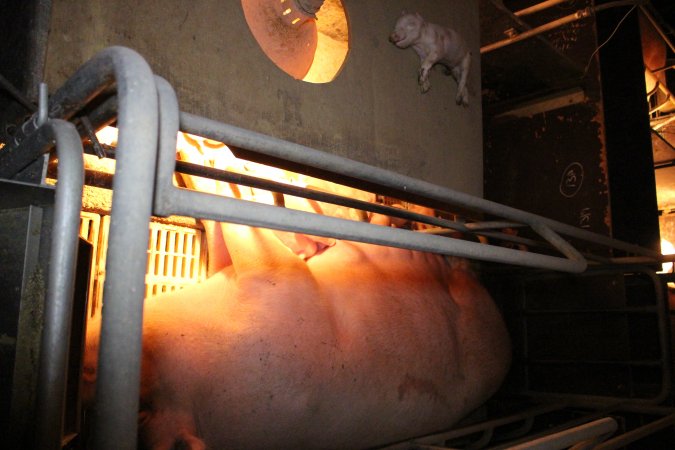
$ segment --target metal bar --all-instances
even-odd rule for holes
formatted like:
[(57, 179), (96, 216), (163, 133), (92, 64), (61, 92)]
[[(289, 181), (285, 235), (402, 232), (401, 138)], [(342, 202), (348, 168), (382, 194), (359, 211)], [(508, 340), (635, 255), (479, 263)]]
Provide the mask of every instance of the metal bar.
[(646, 5), (640, 5), (640, 10), (653, 26), (660, 36), (673, 52), (675, 52), (675, 46), (663, 30), (652, 14), (647, 8)]
[(10, 82), (6, 78), (0, 74), (0, 88), (4, 89), (8, 93), (20, 104), (31, 113), (37, 111), (37, 106), (35, 105), (25, 96)]
[(517, 422), (528, 420), (533, 417), (557, 411), (564, 409), (568, 405), (565, 403), (557, 403), (555, 404), (547, 404), (542, 406), (538, 406), (507, 416), (444, 432), (418, 438), (411, 441), (384, 447), (383, 450), (399, 450), (408, 449), (415, 445), (422, 444), (434, 444), (465, 436)]
[(668, 125), (674, 121), (675, 121), (675, 114), (672, 114), (668, 116), (664, 116), (654, 119), (651, 120), (654, 121), (660, 121), (659, 123), (654, 125), (653, 129), (657, 131), (662, 128)]
[(238, 173), (221, 170), (181, 161), (176, 161), (176, 171), (182, 173), (198, 176), (203, 176), (214, 179), (267, 190), (333, 204), (404, 219), (438, 226), (465, 232), (472, 232), (467, 224), (417, 213), (403, 209), (344, 197), (333, 194), (273, 181)]
[[(233, 183), (314, 200), (353, 208), (432, 225), (449, 229), (430, 229), (417, 231), (423, 233), (445, 235), (458, 231), (464, 233), (478, 235), (503, 241), (535, 247), (554, 248), (545, 243), (500, 232), (481, 231), (497, 228), (522, 228), (528, 225), (511, 222), (460, 222), (426, 215), (399, 208), (352, 199), (328, 193), (277, 182), (247, 175), (199, 165), (183, 161), (175, 160), (175, 172), (210, 178), (221, 181)], [(117, 152), (113, 147), (102, 145), (108, 157), (114, 158)], [(159, 215), (171, 213), (166, 212), (154, 211)]]
[(618, 250), (654, 258), (657, 262), (661, 256), (659, 252), (617, 240), (530, 213), (493, 202), (369, 165), (262, 134), (182, 112), (180, 116), (181, 130), (249, 150), (257, 154), (282, 159), (354, 179), (365, 181), (400, 192), (402, 196), (415, 195), (439, 202), (452, 204), (460, 208), (493, 215), (512, 221), (529, 225), (540, 223), (547, 226), (556, 232), (570, 237), (610, 247)]
[[(182, 173), (198, 176), (203, 176), (214, 179), (259, 188), (291, 195), (358, 209), (413, 221), (437, 226), (464, 233), (469, 233), (520, 244), (542, 246), (541, 242), (531, 240), (498, 232), (481, 232), (481, 230), (489, 230), (497, 228), (522, 228), (527, 226), (512, 222), (497, 221), (465, 223), (417, 213), (403, 209), (343, 197), (336, 195), (263, 179), (251, 176), (180, 161), (176, 161), (176, 171)], [(438, 230), (429, 230), (430, 233), (438, 234)], [(549, 248), (556, 248), (552, 244)], [(563, 246), (568, 244), (563, 242)]]
[(486, 45), (480, 48), (480, 54), (488, 53), (501, 48), (530, 38), (571, 23), (591, 16), (593, 12), (592, 8), (588, 7), (561, 18), (523, 32), (512, 37)]
[(480, 53), (484, 54), (498, 49), (530, 38), (574, 22), (590, 17), (598, 12), (609, 8), (632, 5), (637, 5), (645, 2), (640, 0), (621, 0), (596, 6), (584, 8), (573, 13), (540, 26), (530, 29), (510, 38), (486, 45), (480, 48)]
[(146, 61), (133, 51), (122, 48), (113, 48), (101, 53), (98, 59), (105, 59), (108, 75), (114, 76), (117, 87), (119, 139), (115, 174), (113, 180), (113, 194), (104, 290), (105, 305), (101, 329), (94, 443), (96, 449), (136, 449), (139, 401), (142, 319), (147, 259), (148, 231), (152, 205), (153, 180), (152, 175), (155, 171), (158, 121), (157, 94), (153, 75)]
[[(152, 72), (143, 58), (132, 50), (121, 47), (111, 47), (100, 52), (80, 68), (50, 99), (49, 117), (70, 119), (99, 94), (117, 88), (119, 106), (118, 125), (120, 129), (113, 198), (104, 290), (105, 306), (102, 319), (96, 399), (96, 412), (93, 443), (95, 449), (136, 449), (138, 403), (139, 399), (142, 314), (144, 291), (144, 277), (147, 258), (148, 228), (151, 211), (153, 181), (152, 176), (155, 170), (158, 116), (157, 95)], [(37, 119), (34, 115), (15, 136), (9, 147), (17, 146), (35, 126)]]
[[(618, 361), (616, 364), (651, 366), (661, 366), (661, 384), (659, 392), (652, 397), (644, 398), (609, 397), (578, 394), (563, 394), (529, 391), (530, 395), (539, 398), (548, 398), (560, 401), (579, 402), (613, 403), (624, 402), (628, 400), (636, 404), (659, 404), (665, 401), (670, 394), (672, 386), (672, 366), (669, 340), (670, 338), (668, 308), (662, 283), (655, 271), (646, 267), (637, 266), (620, 268), (622, 273), (638, 272), (648, 277), (654, 286), (655, 302), (654, 310), (656, 314), (660, 352), (660, 360), (654, 363), (647, 361)], [(611, 361), (568, 361), (568, 362), (592, 364), (615, 364)], [(599, 269), (593, 273), (616, 273), (618, 269)], [(522, 342), (527, 343), (526, 339)]]
[(536, 4), (530, 7), (519, 10), (512, 13), (517, 16), (523, 16), (533, 14), (552, 7), (557, 5), (561, 3), (567, 2), (569, 0), (547, 0)]
[(596, 309), (577, 309), (533, 310), (526, 310), (522, 312), (526, 315), (540, 315), (579, 314), (652, 314), (658, 312), (657, 307), (626, 307), (628, 308), (605, 309), (606, 310)]
[(524, 443), (510, 447), (509, 450), (554, 450), (567, 448), (577, 443), (591, 439), (614, 433), (618, 429), (618, 425), (615, 419), (607, 417), (585, 424), (555, 433)]
[[(421, 214), (399, 208), (347, 198), (337, 195), (268, 180), (182, 161), (175, 161), (175, 172), (213, 179), (257, 188), (358, 209), (445, 228), (418, 230), (419, 233), (442, 235), (449, 235), (458, 231), (464, 233), (478, 235), (502, 241), (525, 245), (533, 248), (537, 247), (554, 248), (546, 243), (501, 232), (481, 231), (497, 228), (522, 228), (528, 225), (511, 222), (488, 221), (484, 222), (460, 222)], [(116, 151), (113, 147), (102, 145), (108, 157), (115, 158)], [(154, 211), (159, 215), (171, 213), (164, 211)], [(590, 259), (598, 258), (592, 255), (583, 255)], [(86, 147), (85, 152), (94, 153)], [(171, 161), (166, 162), (170, 165)]]
[[(365, 223), (335, 218), (203, 193), (177, 188), (173, 185), (172, 179), (175, 168), (175, 142), (179, 124), (178, 106), (174, 91), (165, 81), (158, 79), (158, 90), (162, 107), (162, 122), (160, 126), (160, 148), (158, 156), (154, 212), (160, 215), (176, 214), (205, 219), (242, 224), (371, 243), (490, 261), (502, 262), (533, 267), (543, 267), (559, 271), (579, 272), (585, 269), (585, 261), (575, 261), (546, 255), (534, 254), (498, 247), (491, 247), (476, 243)], [(353, 164), (361, 164), (326, 154), (331, 159), (336, 158), (347, 165), (346, 170)], [(287, 142), (267, 137), (280, 146), (295, 146)], [(310, 153), (321, 154), (315, 150), (307, 149)], [(382, 169), (361, 165), (376, 171)], [(195, 133), (208, 138), (209, 134)], [(213, 121), (218, 126), (230, 127)]]
[(609, 450), (621, 448), (644, 437), (648, 436), (667, 427), (675, 425), (675, 414), (671, 414), (658, 420), (625, 433), (596, 446), (593, 450)]
[(65, 399), (67, 366), (69, 349), (78, 236), (84, 177), (84, 169), (82, 145), (74, 125), (61, 120), (49, 120), (26, 140), (21, 150), (32, 154), (47, 153), (55, 144), (59, 163), (59, 179), (56, 186), (53, 231), (50, 250), (48, 283), (44, 307), (44, 324), (42, 332), (36, 401), (35, 447), (46, 449), (60, 449)]
[(583, 263), (585, 270), (586, 262), (582, 255), (567, 242), (563, 239), (550, 228), (542, 223), (534, 223), (531, 225), (533, 230), (564, 255), (571, 260)]
[(550, 359), (542, 359), (528, 358), (525, 362), (529, 364), (548, 365), (566, 365), (570, 364), (581, 365), (604, 365), (625, 366), (648, 367), (658, 367), (662, 366), (662, 360), (598, 360)]
[(661, 373), (662, 377), (662, 385), (659, 394), (653, 399), (653, 403), (658, 404), (666, 400), (671, 393), (672, 385), (672, 360), (670, 340), (670, 319), (668, 314), (669, 310), (667, 295), (664, 288), (665, 284), (661, 280), (654, 270), (646, 268), (640, 268), (635, 271), (640, 271), (650, 278), (654, 286), (656, 300), (659, 343), (661, 350), (662, 369)]
[(484, 221), (482, 222), (465, 223), (466, 228), (472, 231), (487, 230), (493, 229), (516, 228), (522, 228), (527, 225), (513, 222), (497, 221)]
[(163, 215), (175, 214), (199, 218), (275, 229), (396, 247), (481, 260), (576, 273), (583, 271), (586, 267), (585, 263), (562, 258), (497, 247), (394, 228), (330, 217), (235, 199), (175, 188), (173, 192), (163, 197), (166, 201), (161, 203), (157, 202), (155, 211)]
[(46, 83), (40, 83), (39, 88), (38, 118), (38, 123), (41, 127), (48, 119), (48, 91)]
[(675, 147), (667, 140), (656, 130), (654, 128), (650, 128), (651, 133), (657, 137), (661, 142), (668, 146), (671, 151), (675, 151)]

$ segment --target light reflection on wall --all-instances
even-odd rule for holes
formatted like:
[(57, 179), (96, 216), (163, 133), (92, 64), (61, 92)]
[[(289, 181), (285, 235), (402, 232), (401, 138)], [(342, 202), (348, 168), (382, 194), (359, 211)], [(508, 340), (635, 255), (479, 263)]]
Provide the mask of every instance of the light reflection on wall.
[(348, 25), (345, 10), (340, 0), (325, 0), (316, 14), (316, 18), (302, 11), (293, 0), (242, 0), (241, 2), (247, 24), (253, 36), (267, 57), (278, 67), (293, 78), (313, 83), (328, 83), (338, 75), (346, 59), (349, 47), (348, 40)]

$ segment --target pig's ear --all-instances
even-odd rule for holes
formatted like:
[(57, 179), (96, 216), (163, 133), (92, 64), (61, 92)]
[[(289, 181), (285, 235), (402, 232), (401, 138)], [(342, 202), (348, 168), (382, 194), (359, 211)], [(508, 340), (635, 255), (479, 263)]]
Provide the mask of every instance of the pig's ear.
[(407, 14), (407, 12), (405, 9), (401, 11), (401, 16), (403, 16)]
[(418, 19), (423, 20), (424, 20), (420, 13), (416, 12), (415, 15)]

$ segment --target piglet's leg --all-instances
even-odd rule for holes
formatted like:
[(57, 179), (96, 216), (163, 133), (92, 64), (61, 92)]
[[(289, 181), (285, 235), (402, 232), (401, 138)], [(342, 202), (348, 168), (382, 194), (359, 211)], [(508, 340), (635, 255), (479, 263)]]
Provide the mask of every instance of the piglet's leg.
[[(277, 238), (272, 230), (258, 228), (242, 225), (223, 222), (218, 224), (228, 254), (237, 276), (259, 274), (271, 279), (272, 278), (283, 278), (281, 274), (289, 271), (297, 273), (304, 272), (309, 273), (305, 262), (295, 254)], [(252, 200), (269, 197), (264, 191), (222, 182), (216, 182), (214, 193), (244, 200)], [(220, 169), (226, 168), (227, 162), (225, 158), (214, 154), (213, 166)]]
[[(315, 256), (320, 254), (328, 248), (335, 245), (335, 239), (313, 236), (299, 233), (280, 231), (274, 231), (275, 236), (288, 248), (302, 259), (307, 260)], [(309, 212), (316, 214), (324, 214), (320, 204), (313, 200), (290, 196), (286, 197), (282, 194), (278, 194), (274, 196), (274, 204), (279, 207), (288, 207), (292, 209)]]
[[(217, 222), (209, 220), (203, 220), (201, 221), (205, 231), (208, 255), (207, 274), (209, 277), (231, 264), (231, 259), (223, 238), (221, 230)], [(213, 167), (215, 158), (209, 156), (216, 156), (219, 149), (210, 149), (205, 147), (202, 141), (196, 138), (181, 134), (178, 141), (178, 148), (177, 152), (180, 160), (202, 165)], [(205, 178), (182, 174), (181, 177), (187, 188), (204, 192), (215, 193), (217, 189), (218, 181)]]
[(435, 63), (439, 60), (439, 56), (437, 52), (433, 51), (424, 58), (422, 60), (421, 68), (420, 68), (418, 81), (420, 88), (421, 93), (425, 93), (429, 91), (430, 87), (430, 83), (428, 79), (429, 72)]
[(468, 106), (469, 100), (468, 90), (466, 85), (469, 71), (470, 67), (471, 57), (471, 53), (467, 52), (463, 59), (458, 67), (453, 68), (453, 76), (457, 79), (458, 83), (457, 93), (456, 98), (456, 103), (461, 105)]

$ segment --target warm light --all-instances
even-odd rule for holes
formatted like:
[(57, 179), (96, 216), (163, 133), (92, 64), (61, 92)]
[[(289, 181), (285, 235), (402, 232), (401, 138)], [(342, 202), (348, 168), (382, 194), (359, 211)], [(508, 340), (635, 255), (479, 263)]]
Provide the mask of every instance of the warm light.
[[(203, 156), (206, 164), (219, 169), (252, 176), (268, 180), (306, 188), (307, 184), (304, 179), (308, 177), (281, 169), (237, 158), (225, 144), (187, 133), (179, 132), (177, 136), (177, 151), (184, 150), (187, 155), (190, 150), (198, 150)], [(267, 204), (274, 204), (274, 195), (270, 191), (243, 187), (239, 189), (246, 189), (251, 195), (245, 195), (244, 198)]]
[[(675, 254), (675, 247), (672, 243), (665, 239), (661, 239), (661, 255), (670, 255)], [(662, 270), (658, 273), (671, 273), (673, 269), (673, 262), (667, 262), (662, 264)], [(675, 288), (675, 283), (668, 283), (669, 288)]]
[(106, 126), (95, 133), (98, 140), (101, 144), (112, 146), (116, 146), (118, 139), (118, 129), (110, 126)]
[(340, 0), (326, 0), (316, 14), (317, 36), (318, 40), (313, 62), (303, 81), (314, 83), (327, 83), (336, 78), (346, 60), (349, 49), (349, 36), (347, 18), (344, 8)]
[[(178, 132), (176, 146), (177, 153), (183, 152), (188, 155), (196, 150), (203, 155), (203, 165), (268, 180), (323, 192), (335, 194), (351, 198), (370, 202), (374, 201), (374, 194), (301, 174), (237, 158), (224, 143), (188, 133)], [(354, 220), (362, 220), (357, 211), (343, 206), (321, 203), (321, 207), (324, 214)], [(244, 199), (269, 204), (274, 204), (274, 195), (269, 191), (244, 187), (240, 187)], [(105, 127), (96, 134), (102, 144), (115, 145), (117, 141), (117, 129), (113, 127)], [(310, 204), (305, 200), (291, 196), (285, 196), (285, 207), (293, 209), (308, 210)], [(91, 155), (85, 155), (91, 157), (93, 164), (101, 164), (105, 162), (114, 164), (114, 160), (99, 159)], [(114, 173), (113, 166), (104, 170), (97, 166), (98, 170), (108, 173)], [(188, 158), (189, 162), (200, 163), (200, 161), (195, 161)]]
[(278, 67), (293, 78), (312, 83), (327, 83), (336, 78), (346, 60), (349, 49), (347, 16), (341, 0), (330, 0), (305, 2), (310, 9), (319, 8), (314, 14), (307, 12), (292, 2), (269, 0), (241, 0), (242, 7), (247, 24), (255, 39), (264, 53)]
[[(661, 239), (661, 255), (670, 255), (675, 254), (675, 247), (672, 243), (665, 239)], [(667, 262), (662, 264), (662, 273), (671, 272), (673, 267), (673, 262)]]

